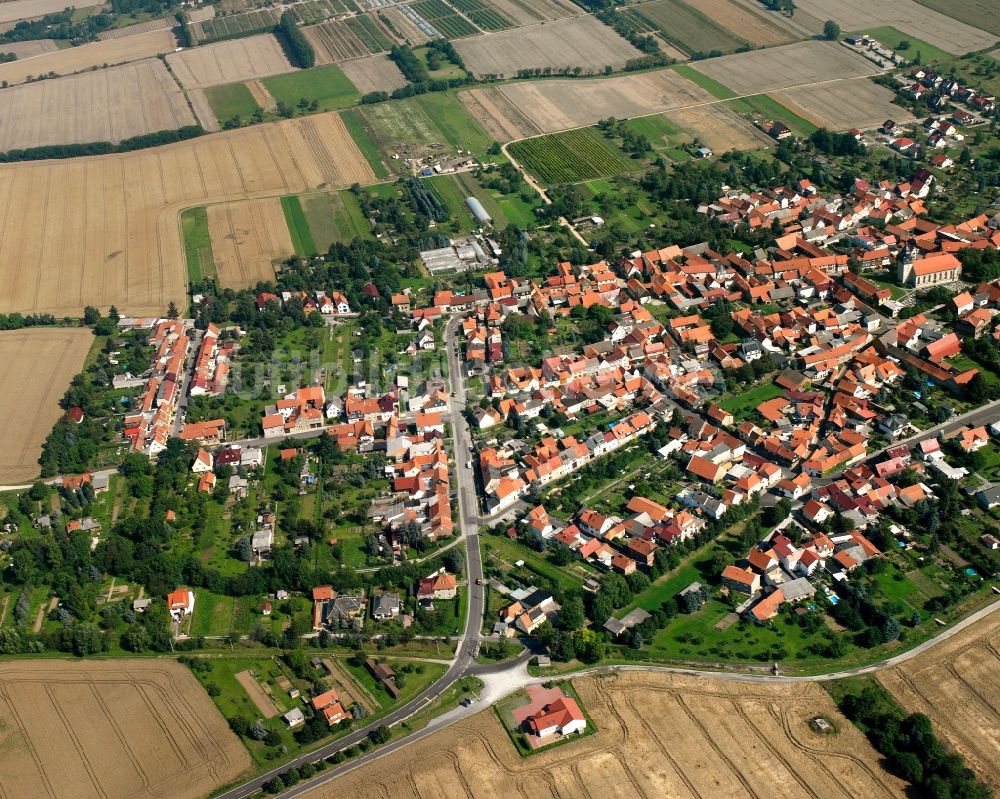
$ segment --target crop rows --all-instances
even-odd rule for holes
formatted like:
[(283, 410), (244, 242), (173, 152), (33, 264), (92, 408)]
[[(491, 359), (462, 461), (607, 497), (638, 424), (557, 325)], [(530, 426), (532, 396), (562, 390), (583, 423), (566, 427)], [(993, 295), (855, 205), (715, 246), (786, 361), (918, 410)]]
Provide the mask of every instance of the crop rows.
[(365, 15), (347, 19), (348, 25), (354, 33), (368, 49), (372, 53), (379, 53), (391, 49), (393, 43), (369, 16)]
[(484, 30), (492, 31), (510, 28), (513, 24), (506, 16), (479, 0), (453, 0), (454, 6), (465, 14), (477, 25)]
[(510, 145), (511, 154), (530, 172), (544, 182), (551, 184), (577, 182), (630, 172), (632, 168), (628, 161), (607, 148), (597, 132), (591, 129), (579, 129), (526, 140)]
[(659, 32), (657, 28), (635, 10), (627, 9), (618, 13), (618, 19), (625, 23), (632, 33), (637, 33), (642, 34)]
[(202, 35), (199, 39), (203, 43), (241, 36), (247, 36), (273, 29), (275, 22), (271, 12), (266, 10), (261, 10), (244, 14), (234, 15), (210, 20), (206, 20), (200, 23)]
[(458, 38), (475, 34), (479, 31), (470, 23), (458, 14), (442, 0), (420, 0), (411, 5), (412, 9), (429, 22), (440, 32), (448, 38)]

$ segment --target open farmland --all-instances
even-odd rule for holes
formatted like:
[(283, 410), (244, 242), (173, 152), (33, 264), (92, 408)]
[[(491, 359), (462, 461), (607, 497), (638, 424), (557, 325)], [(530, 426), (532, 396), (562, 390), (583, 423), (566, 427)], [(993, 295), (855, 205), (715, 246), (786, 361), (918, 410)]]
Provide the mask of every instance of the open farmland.
[(924, 712), (931, 718), (937, 733), (967, 759), (967, 764), (995, 793), (1000, 791), (1000, 762), (997, 757), (1000, 745), (1000, 615), (994, 614), (899, 667), (878, 674), (877, 678), (909, 712)]
[(464, 17), (459, 14), (443, 0), (417, 0), (409, 5), (410, 7), (432, 25), (445, 37), (450, 39), (473, 35), (480, 31)]
[(994, 0), (916, 0), (922, 5), (974, 27), (984, 30), (1000, 38), (1000, 16)]
[(803, 38), (802, 34), (788, 25), (782, 15), (757, 13), (733, 0), (685, 0), (689, 6), (754, 46), (769, 46), (787, 43)]
[[(0, 23), (4, 23), (41, 16), (46, 14), (64, 11), (66, 5), (65, 0), (9, 0), (0, 3)], [(80, 0), (80, 2), (74, 3), (74, 7), (81, 9), (102, 4), (93, 0)]]
[[(159, 60), (152, 59), (127, 65), (13, 87), (4, 91), (4, 113), (0, 118), (0, 151), (40, 146), (105, 141), (115, 142), (142, 134), (194, 125), (195, 119), (179, 87)], [(60, 114), (51, 114), (50, 109), (60, 108)]]
[(503, 14), (511, 19), (518, 25), (529, 25), (551, 20), (575, 16), (582, 13), (582, 9), (568, 0), (490, 0), (490, 4), (496, 8)]
[(854, 128), (865, 129), (880, 126), (886, 118), (891, 118), (901, 123), (912, 121), (914, 117), (909, 111), (891, 102), (894, 96), (890, 90), (869, 80), (861, 79), (787, 90), (775, 93), (772, 97), (793, 112), (820, 127), (825, 127), (831, 130), (844, 130)]
[(617, 68), (623, 67), (628, 60), (642, 55), (638, 50), (612, 30), (591, 16), (581, 18), (560, 20), (543, 25), (511, 30), (456, 42), (455, 46), (469, 69), (478, 76), (493, 75), (513, 77), (521, 70), (550, 68), (556, 71), (580, 66), (586, 72), (602, 72), (607, 65)]
[(394, 62), (384, 55), (376, 55), (340, 64), (342, 71), (362, 94), (379, 91), (386, 92), (391, 92), (406, 85), (406, 80)]
[[(20, 58), (16, 61), (0, 65), (0, 80), (12, 85), (24, 82), (28, 78), (53, 72), (59, 75), (67, 75), (101, 66), (141, 60), (172, 51), (176, 46), (176, 39), (170, 31), (165, 30), (138, 35), (124, 39), (98, 42), (50, 52), (31, 57)], [(4, 45), (0, 45), (0, 52), (8, 48)], [(0, 8), (7, 4), (0, 3)]]
[(627, 161), (620, 152), (613, 152), (612, 145), (595, 128), (584, 128), (528, 139), (514, 143), (509, 149), (511, 155), (532, 174), (548, 184), (577, 182), (631, 172), (635, 167), (634, 162)]
[(168, 660), (128, 660), (112, 661), (24, 660), (0, 664), (0, 794), (21, 799), (197, 799), (244, 774), (252, 764), (246, 751), (192, 675), (178, 663)]
[(714, 104), (670, 111), (664, 116), (693, 137), (693, 139), (717, 153), (721, 153), (731, 150), (749, 150), (766, 148), (774, 142), (752, 124), (733, 112), (725, 104)]
[(357, 58), (369, 55), (369, 50), (365, 45), (355, 34), (345, 20), (334, 20), (315, 25), (307, 26), (302, 29), (307, 38), (313, 45), (316, 52), (316, 63), (320, 65)]
[[(154, 18), (146, 21), (104, 31), (97, 35), (98, 40), (102, 41), (122, 38), (155, 31), (168, 30), (176, 26), (177, 22), (175, 18), (171, 17)], [(214, 8), (209, 7), (210, 11), (214, 12)]]
[(630, 8), (625, 12), (635, 25), (644, 22), (661, 34), (664, 39), (689, 54), (700, 53), (709, 53), (713, 51), (730, 52), (749, 43), (746, 38), (732, 32), (681, 0), (653, 0)]
[[(997, 34), (991, 34), (920, 4), (912, 0), (881, 0), (875, 3), (868, 0), (840, 0), (832, 4), (827, 0), (796, 0), (796, 6), (821, 20), (833, 19), (846, 31), (860, 31), (881, 26), (891, 26), (953, 54), (963, 54), (967, 52), (984, 49), (997, 42)], [(996, 10), (995, 3), (986, 2), (994, 17), (992, 24), (996, 23)], [(946, 0), (950, 8), (955, 0)]]
[(57, 51), (59, 49), (53, 39), (40, 39), (15, 42), (6, 42), (0, 43), (0, 52), (7, 53), (13, 53), (19, 60)]
[(188, 27), (196, 41), (200, 43), (215, 41), (234, 37), (247, 36), (270, 31), (277, 21), (278, 13), (269, 9), (261, 9), (244, 14), (239, 14), (209, 19), (197, 23), (193, 23)]
[[(624, 673), (614, 677), (573, 680), (583, 707), (597, 724), (598, 733), (525, 759), (518, 755), (495, 713), (489, 709), (394, 753), (391, 769), (382, 761), (366, 765), (306, 794), (307, 799), (327, 799), (355, 795), (428, 799), (464, 797), (620, 797), (624, 799), (660, 799), (664, 797), (757, 797), (829, 799), (904, 797), (903, 784), (882, 770), (878, 755), (857, 729), (844, 719), (820, 687), (810, 684), (774, 686), (706, 680), (651, 673)], [(807, 721), (820, 714), (836, 721), (840, 731), (826, 737), (812, 732)]]
[(590, 125), (610, 116), (628, 118), (713, 101), (712, 95), (671, 69), (614, 77), (609, 79), (532, 81), (465, 91), (458, 95), (473, 116), (493, 138), (503, 141)]
[(425, 43), (431, 38), (415, 24), (413, 20), (401, 11), (399, 7), (391, 6), (379, 10), (379, 15), (383, 20), (398, 44), (409, 42), (414, 45)]
[(236, 288), (248, 288), (261, 281), (270, 281), (274, 279), (273, 261), (293, 256), (294, 252), (279, 197), (238, 201), (208, 206), (207, 215), (212, 253), (220, 285)]
[(763, 93), (791, 87), (877, 74), (878, 68), (871, 62), (834, 42), (807, 41), (769, 49), (735, 54), (699, 62), (692, 68), (729, 88), (738, 95)]
[(84, 305), (103, 307), (116, 304), (123, 313), (161, 314), (170, 301), (184, 301), (186, 267), (178, 216), (183, 208), (259, 196), (269, 196), (374, 182), (372, 171), (336, 114), (320, 114), (230, 131), (210, 137), (132, 153), (49, 162), (29, 162), (0, 165), (0, 280), (6, 289), (0, 294), (0, 312), (44, 312), (79, 315)]
[(0, 484), (7, 485), (20, 483), (34, 478), (39, 472), (38, 460), (43, 442), (63, 412), (58, 404), (74, 375), (80, 371), (93, 338), (89, 331), (82, 329), (25, 328), (20, 330), (0, 332), (0, 439), (4, 445), (0, 454)]
[(167, 61), (176, 78), (185, 89), (200, 88), (267, 76), (292, 71), (292, 66), (272, 33), (248, 38), (232, 40), (190, 49), (168, 55)]
[(483, 31), (494, 31), (510, 28), (513, 24), (512, 20), (500, 12), (492, 5), (480, 0), (450, 0), (455, 8), (461, 12)]

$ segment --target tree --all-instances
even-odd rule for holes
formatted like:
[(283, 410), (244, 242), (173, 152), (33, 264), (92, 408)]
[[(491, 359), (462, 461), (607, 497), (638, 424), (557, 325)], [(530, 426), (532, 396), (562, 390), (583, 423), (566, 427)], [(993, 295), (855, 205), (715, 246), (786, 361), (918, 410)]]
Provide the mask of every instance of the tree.
[(987, 400), (989, 392), (987, 383), (981, 371), (977, 371), (975, 375), (970, 379), (966, 386), (966, 396), (969, 401), (975, 404), (981, 404)]
[(390, 739), (391, 735), (389, 728), (385, 725), (380, 725), (379, 727), (369, 732), (369, 737), (372, 742), (377, 745), (385, 743)]
[(834, 20), (828, 20), (824, 23), (823, 30), (823, 34), (826, 39), (832, 41), (838, 39), (841, 33), (841, 28)]
[(167, 317), (171, 319), (176, 319), (179, 315), (178, 309), (174, 301), (170, 301), (168, 305), (167, 313)]
[(84, 324), (88, 326), (94, 326), (101, 318), (101, 314), (98, 308), (91, 306), (85, 306), (84, 311)]
[(583, 627), (584, 621), (584, 608), (582, 600), (577, 596), (573, 596), (564, 601), (558, 616), (559, 622), (563, 629), (570, 631), (574, 631)]

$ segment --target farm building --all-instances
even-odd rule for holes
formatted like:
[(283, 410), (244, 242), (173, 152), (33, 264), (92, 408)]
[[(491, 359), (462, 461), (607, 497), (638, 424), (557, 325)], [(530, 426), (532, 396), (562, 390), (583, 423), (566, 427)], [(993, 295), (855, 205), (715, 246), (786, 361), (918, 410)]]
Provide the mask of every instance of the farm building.
[(469, 196), (465, 199), (465, 203), (477, 221), (482, 225), (492, 224), (492, 218), (477, 198)]

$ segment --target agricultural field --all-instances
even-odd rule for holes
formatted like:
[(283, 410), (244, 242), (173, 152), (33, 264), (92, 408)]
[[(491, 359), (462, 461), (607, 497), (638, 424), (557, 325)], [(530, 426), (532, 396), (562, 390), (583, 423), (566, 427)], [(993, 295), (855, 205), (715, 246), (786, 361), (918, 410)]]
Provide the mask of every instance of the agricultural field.
[(851, 80), (782, 91), (773, 94), (774, 98), (788, 109), (818, 126), (832, 130), (861, 129), (876, 127), (889, 117), (901, 123), (912, 121), (914, 117), (908, 110), (892, 103), (894, 92), (869, 80)]
[(190, 672), (175, 661), (130, 659), (98, 661), (22, 660), (0, 664), (0, 793), (20, 799), (152, 799), (169, 795), (172, 799), (197, 799), (231, 782), (249, 770), (251, 762), (246, 751)]
[(1000, 692), (1000, 616), (995, 614), (900, 666), (877, 674), (877, 678), (909, 712), (925, 712), (931, 719), (937, 732), (966, 759), (968, 766), (995, 792), (1000, 791), (1000, 764), (996, 756), (1000, 746), (1000, 710), (996, 700)]
[(409, 6), (426, 20), (446, 38), (453, 39), (473, 35), (480, 31), (465, 18), (459, 14), (443, 0), (418, 0)]
[(347, 23), (354, 33), (368, 49), (370, 53), (378, 53), (391, 49), (393, 43), (384, 30), (374, 20), (370, 15), (363, 14), (348, 19)]
[(186, 89), (206, 87), (294, 71), (273, 33), (246, 38), (226, 41), (190, 49), (168, 55), (167, 62), (179, 83)]
[(458, 42), (455, 46), (469, 70), (478, 76), (491, 75), (514, 77), (521, 69), (550, 69), (557, 72), (569, 68), (581, 67), (584, 73), (600, 73), (607, 65), (619, 70), (630, 59), (642, 56), (639, 51), (610, 28), (589, 15), (574, 19), (559, 20), (543, 25), (516, 29)]
[(601, 119), (613, 116), (621, 119), (711, 102), (715, 99), (711, 94), (672, 70), (659, 70), (635, 75), (619, 76), (608, 79), (532, 81), (463, 91), (457, 95), (472, 115), (492, 138), (503, 141), (594, 124)]
[(276, 23), (278, 18), (277, 13), (267, 9), (262, 9), (247, 13), (215, 18), (196, 23), (192, 23), (189, 28), (193, 36), (198, 43), (204, 43), (241, 36), (249, 36), (270, 31)]
[(243, 83), (232, 83), (224, 85), (210, 87), (204, 90), (204, 95), (209, 106), (216, 119), (223, 122), (234, 117), (244, 120), (249, 117), (260, 107), (248, 85)]
[(630, 129), (637, 133), (645, 136), (650, 142), (654, 152), (675, 161), (689, 160), (690, 155), (681, 147), (691, 141), (691, 136), (677, 125), (665, 113), (631, 119), (627, 124)]
[(714, 153), (722, 153), (732, 150), (751, 150), (767, 148), (774, 142), (752, 124), (739, 116), (723, 104), (715, 104), (671, 111), (666, 114), (667, 118), (689, 134), (697, 143), (709, 147)]
[(714, 51), (731, 52), (748, 44), (748, 40), (738, 35), (681, 0), (653, 0), (630, 7), (624, 13), (640, 30), (644, 24), (658, 32), (667, 41), (688, 54), (707, 53)]
[(342, 63), (340, 67), (347, 77), (362, 94), (380, 91), (389, 93), (406, 85), (406, 80), (394, 62), (384, 55), (374, 55), (368, 57)]
[(347, 243), (357, 238), (372, 238), (371, 225), (365, 217), (354, 195), (346, 191), (302, 195), (297, 198), (306, 225), (317, 252), (326, 252), (333, 243)]
[(273, 261), (293, 256), (294, 250), (280, 201), (277, 197), (237, 201), (207, 206), (207, 217), (212, 255), (220, 285), (239, 289), (254, 286), (257, 282), (274, 280)]
[(357, 10), (357, 7), (352, 0), (307, 0), (307, 2), (295, 4), (292, 8), (300, 22), (306, 25), (315, 23), (333, 16)]
[(735, 54), (699, 62), (692, 68), (727, 87), (738, 95), (756, 94), (794, 87), (877, 74), (879, 69), (870, 61), (834, 42), (808, 41), (768, 49)]
[[(0, 24), (14, 22), (18, 20), (32, 18), (46, 14), (60, 12), (64, 10), (66, 6), (64, 0), (8, 0), (0, 4)], [(91, 0), (82, 0), (74, 6), (79, 9), (89, 8), (102, 4)]]
[(511, 20), (489, 4), (479, 0), (451, 0), (455, 8), (461, 12), (483, 31), (495, 31), (510, 28), (513, 24)]
[[(106, 141), (115, 142), (142, 134), (194, 125), (195, 119), (179, 87), (159, 60), (151, 59), (127, 65), (13, 87), (4, 91), (4, 114), (0, 120), (0, 151), (41, 146)], [(50, 113), (55, 108), (61, 109), (59, 114)]]
[[(950, 11), (955, 5), (961, 5), (964, 13), (973, 4), (971, 0), (919, 3), (914, 0), (886, 0), (876, 3), (865, 0), (841, 0), (832, 5), (826, 0), (803, 0), (796, 3), (797, 7), (820, 20), (834, 19), (844, 31), (862, 31), (881, 26), (891, 26), (953, 54), (958, 54), (985, 49), (996, 43), (997, 33), (992, 34), (935, 10), (946, 5)], [(988, 1), (981, 4), (991, 8), (992, 25), (996, 24), (996, 6)]]
[(946, 15), (963, 23), (983, 30), (1000, 38), (1000, 18), (998, 18), (996, 4), (991, 0), (917, 0), (921, 5)]
[(51, 39), (41, 39), (37, 40), (30, 40), (18, 42), (5, 42), (0, 45), (0, 52), (15, 54), (19, 60), (33, 57), (47, 53), (55, 52), (59, 49), (55, 41)]
[(361, 57), (369, 54), (369, 50), (348, 25), (346, 20), (332, 20), (316, 25), (305, 26), (302, 30), (306, 37), (312, 44), (316, 52), (316, 61), (318, 65), (333, 63)]
[(115, 303), (122, 312), (143, 315), (162, 313), (170, 301), (183, 302), (187, 269), (178, 216), (184, 208), (242, 198), (251, 193), (284, 194), (374, 182), (373, 172), (336, 114), (320, 114), (224, 132), (214, 136), (126, 154), (59, 161), (17, 163), (0, 165), (0, 281), (6, 287), (0, 298), (0, 314), (16, 311), (80, 315), (85, 304), (105, 308)]
[(725, 107), (746, 117), (753, 123), (761, 123), (771, 120), (779, 120), (788, 126), (794, 136), (805, 137), (811, 135), (818, 126), (777, 100), (777, 95), (768, 95), (762, 94), (739, 98), (726, 103)]
[(185, 250), (189, 281), (194, 282), (214, 276), (216, 272), (208, 223), (207, 210), (205, 206), (185, 210), (181, 215), (182, 234)]
[[(53, 72), (59, 75), (68, 75), (108, 64), (118, 64), (150, 58), (159, 54), (171, 52), (177, 46), (176, 39), (170, 31), (158, 31), (118, 40), (92, 43), (70, 48), (51, 51), (32, 56), (19, 57), (16, 61), (0, 64), (0, 80), (12, 85), (24, 82), (28, 78)], [(0, 44), (0, 51), (7, 52), (15, 45)], [(9, 3), (0, 3), (1, 9)]]
[(490, 4), (503, 14), (511, 19), (519, 26), (535, 24), (552, 20), (576, 16), (582, 13), (582, 9), (568, 0), (490, 0)]
[(73, 378), (81, 369), (94, 337), (85, 329), (26, 328), (21, 330), (0, 332), (0, 441), (4, 442), (0, 456), (0, 484), (7, 485), (23, 483), (38, 475), (42, 445), (55, 423), (65, 413), (58, 404)]
[(392, 35), (396, 43), (402, 44), (408, 42), (413, 45), (417, 45), (427, 42), (431, 37), (418, 27), (411, 18), (401, 12), (398, 6), (389, 6), (378, 10), (379, 18)]
[[(904, 784), (881, 769), (878, 755), (856, 728), (843, 718), (823, 690), (815, 684), (777, 685), (726, 682), (650, 673), (624, 673), (610, 677), (575, 679), (572, 684), (597, 729), (595, 734), (524, 759), (518, 754), (496, 714), (490, 708), (397, 752), (391, 770), (378, 763), (364, 766), (306, 794), (311, 799), (331, 799), (349, 794), (413, 798), (503, 796), (515, 785), (520, 796), (581, 796), (641, 799), (656, 797), (778, 796), (787, 799), (810, 797), (829, 799), (904, 797)], [(820, 715), (833, 721), (839, 731), (829, 737), (812, 732), (808, 721)]]
[(686, 0), (687, 5), (740, 38), (757, 47), (765, 47), (792, 42), (803, 38), (801, 32), (791, 27), (782, 15), (776, 14), (758, 13), (734, 0)]
[(524, 140), (512, 144), (509, 149), (511, 155), (529, 172), (547, 184), (579, 182), (634, 171), (635, 163), (628, 160), (623, 153), (613, 151), (614, 145), (606, 140), (595, 128), (583, 128)]
[(339, 67), (332, 64), (262, 79), (261, 82), (276, 102), (294, 106), (304, 99), (317, 102), (320, 111), (325, 111), (345, 108), (357, 103), (361, 95)]
[[(154, 31), (169, 30), (177, 25), (176, 19), (172, 16), (148, 19), (148, 20), (103, 31), (97, 35), (98, 40), (104, 41), (129, 37)], [(214, 12), (214, 8), (209, 7), (210, 11)]]

